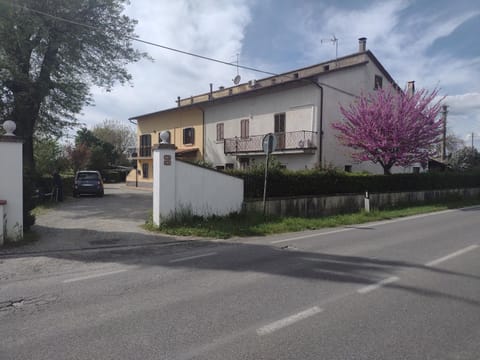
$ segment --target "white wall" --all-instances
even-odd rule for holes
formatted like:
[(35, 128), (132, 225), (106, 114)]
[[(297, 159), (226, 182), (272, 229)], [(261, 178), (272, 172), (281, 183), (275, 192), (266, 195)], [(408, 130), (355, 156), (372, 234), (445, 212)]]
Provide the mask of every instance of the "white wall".
[(195, 214), (206, 216), (213, 215), (226, 215), (233, 212), (237, 212), (241, 210), (243, 201), (243, 179), (237, 178), (215, 171), (190, 164), (185, 162), (177, 161), (176, 166), (176, 210), (189, 209)]
[(6, 205), (3, 205), (3, 209), (6, 214), (6, 235), (8, 239), (12, 241), (19, 240), (23, 237), (23, 180), (22, 157), (22, 143), (15, 137), (2, 136), (0, 140), (0, 200), (6, 200)]
[[(249, 118), (249, 135), (263, 135), (274, 131), (274, 114), (279, 113), (286, 113), (285, 123), (287, 132), (304, 130), (309, 131), (318, 131), (318, 107), (320, 96), (320, 91), (315, 85), (309, 85), (286, 90), (275, 90), (266, 94), (256, 95), (250, 97), (237, 99), (228, 103), (214, 104), (205, 108), (205, 159), (215, 165), (223, 165), (227, 163), (236, 163), (236, 156), (224, 155), (224, 141), (216, 141), (216, 126), (219, 122), (224, 124), (224, 138), (240, 137), (240, 120)], [(319, 159), (318, 154), (306, 154), (290, 158), (290, 163), (294, 163), (296, 168), (314, 167)], [(278, 155), (277, 158), (283, 163), (283, 159), (289, 155)]]
[[(274, 131), (274, 114), (286, 112), (286, 132), (304, 130), (319, 131), (320, 92), (319, 88), (305, 81), (300, 87), (292, 88), (279, 88), (263, 94), (256, 92), (247, 97), (230, 99), (230, 102), (219, 102), (205, 107), (205, 159), (215, 165), (223, 165), (227, 163), (233, 163), (238, 165), (236, 156), (224, 155), (224, 145), (223, 141), (216, 142), (216, 123), (224, 123), (224, 138), (231, 138), (240, 135), (240, 119), (250, 119), (250, 135), (262, 135)], [(336, 132), (331, 126), (334, 122), (341, 121), (343, 117), (340, 111), (340, 105), (347, 106), (363, 94), (366, 95), (374, 91), (375, 74), (383, 77), (383, 88), (392, 89), (392, 85), (372, 61), (336, 71), (324, 72), (317, 80), (323, 88), (323, 134), (322, 157), (321, 162), (324, 167), (332, 166), (342, 170), (347, 165), (351, 165), (353, 171), (366, 171), (376, 174), (384, 173), (382, 167), (371, 162), (354, 163), (351, 157), (352, 150), (341, 145), (336, 137)], [(278, 154), (277, 159), (291, 169), (300, 169), (316, 167), (319, 163), (319, 149), (313, 154)], [(391, 172), (413, 172), (411, 167), (406, 168), (394, 167)], [(251, 155), (250, 158), (261, 158), (257, 155)]]
[[(225, 215), (242, 210), (243, 200), (243, 180), (219, 172), (176, 160), (174, 147), (170, 145), (161, 146), (154, 151), (153, 158), (154, 162), (153, 195), (153, 220), (156, 225), (179, 212), (188, 211), (196, 215), (204, 216), (217, 215)], [(165, 156), (170, 156), (170, 163), (165, 161)]]

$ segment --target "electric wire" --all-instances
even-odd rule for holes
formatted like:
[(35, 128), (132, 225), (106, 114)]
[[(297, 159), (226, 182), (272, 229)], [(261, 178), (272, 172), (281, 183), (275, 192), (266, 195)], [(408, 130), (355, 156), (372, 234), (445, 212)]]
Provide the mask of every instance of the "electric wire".
[[(281, 74), (259, 69), (249, 66), (242, 65), (238, 63), (238, 59), (236, 62), (229, 62), (198, 54), (156, 43), (136, 37), (130, 36), (124, 37), (129, 40), (160, 48), (170, 51), (218, 63), (225, 65), (243, 69), (272, 76), (279, 76), (294, 80), (298, 80), (294, 77), (286, 74)], [(9, 4), (15, 7), (54, 19), (60, 21), (87, 28), (97, 31), (99, 31), (98, 27), (68, 19), (47, 13), (43, 11), (30, 8), (26, 6), (14, 4)], [(359, 96), (339, 88), (323, 83), (316, 82), (317, 84), (359, 99)], [(299, 80), (307, 80), (311, 82), (313, 80), (306, 79), (297, 79)], [(0, 0), (1, 2), (6, 3)]]

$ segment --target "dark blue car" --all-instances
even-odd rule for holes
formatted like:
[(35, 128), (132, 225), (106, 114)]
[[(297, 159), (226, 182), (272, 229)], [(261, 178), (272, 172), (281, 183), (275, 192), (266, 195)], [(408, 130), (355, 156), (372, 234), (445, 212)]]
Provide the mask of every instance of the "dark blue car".
[(101, 197), (104, 195), (104, 188), (102, 178), (100, 172), (96, 171), (83, 171), (77, 171), (74, 182), (73, 196), (76, 197), (86, 194), (87, 195), (95, 195)]

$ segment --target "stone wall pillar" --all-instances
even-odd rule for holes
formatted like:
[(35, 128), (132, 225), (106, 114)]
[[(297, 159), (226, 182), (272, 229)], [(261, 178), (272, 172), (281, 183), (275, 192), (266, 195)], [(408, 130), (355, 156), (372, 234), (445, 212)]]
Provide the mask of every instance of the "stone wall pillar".
[(159, 144), (153, 151), (153, 221), (156, 226), (160, 225), (162, 221), (169, 217), (174, 216), (176, 204), (176, 170), (175, 145), (171, 144)]
[(16, 241), (23, 238), (23, 167), (22, 152), (23, 140), (14, 135), (15, 125), (12, 121), (5, 121), (3, 126), (7, 133), (0, 136), (0, 200), (4, 201), (2, 217), (4, 224), (6, 238), (11, 241)]

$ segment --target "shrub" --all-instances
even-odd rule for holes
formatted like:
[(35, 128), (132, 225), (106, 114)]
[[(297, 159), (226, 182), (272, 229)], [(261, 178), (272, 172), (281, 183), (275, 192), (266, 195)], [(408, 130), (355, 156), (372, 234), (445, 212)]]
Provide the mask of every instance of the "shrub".
[[(458, 173), (447, 172), (443, 173), (404, 174), (386, 175), (375, 175), (314, 170), (291, 171), (287, 170), (277, 170), (269, 172), (267, 192), (267, 196), (272, 197), (305, 196), (353, 193), (360, 194), (368, 191), (372, 193), (429, 190), (435, 190), (453, 188), (467, 188), (480, 186), (480, 172)], [(228, 173), (244, 179), (244, 193), (246, 198), (261, 198), (263, 195), (264, 173), (259, 171), (243, 171), (235, 170)]]

